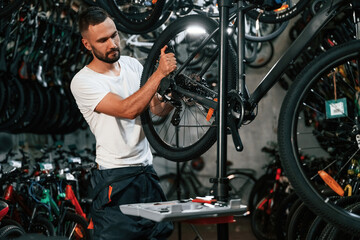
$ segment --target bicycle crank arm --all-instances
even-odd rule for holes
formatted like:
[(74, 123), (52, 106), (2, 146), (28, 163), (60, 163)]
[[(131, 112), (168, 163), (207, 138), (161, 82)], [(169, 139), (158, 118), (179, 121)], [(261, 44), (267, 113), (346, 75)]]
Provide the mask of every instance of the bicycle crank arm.
[(235, 147), (236, 150), (240, 152), (240, 151), (244, 150), (242, 149), (244, 148), (239, 134), (237, 125), (234, 118), (230, 115), (229, 117), (228, 115), (228, 125), (230, 128), (230, 129), (232, 136)]
[(196, 94), (186, 90), (176, 85), (174, 86), (173, 87), (173, 91), (178, 92), (186, 96), (186, 97), (190, 97), (192, 98), (201, 104), (214, 109), (217, 110), (218, 106), (218, 103), (215, 101)]

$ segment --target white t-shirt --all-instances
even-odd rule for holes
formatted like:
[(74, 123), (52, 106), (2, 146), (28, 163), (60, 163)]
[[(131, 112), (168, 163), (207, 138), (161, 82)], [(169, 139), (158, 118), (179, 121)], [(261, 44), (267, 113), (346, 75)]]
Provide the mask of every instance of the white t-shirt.
[(97, 73), (86, 66), (77, 73), (72, 80), (71, 85), (71, 90), (79, 109), (83, 115), (96, 139), (96, 161), (101, 167), (110, 168), (126, 167), (130, 165), (136, 164), (151, 165), (153, 159), (148, 142), (143, 132), (141, 124), (140, 117), (132, 120), (130, 119), (118, 118), (101, 113), (94, 112), (94, 110), (103, 97), (110, 92), (114, 93), (125, 99), (134, 93), (139, 89), (141, 76), (143, 67), (138, 60), (127, 56), (121, 56), (119, 60), (121, 68), (120, 75), (115, 77)]

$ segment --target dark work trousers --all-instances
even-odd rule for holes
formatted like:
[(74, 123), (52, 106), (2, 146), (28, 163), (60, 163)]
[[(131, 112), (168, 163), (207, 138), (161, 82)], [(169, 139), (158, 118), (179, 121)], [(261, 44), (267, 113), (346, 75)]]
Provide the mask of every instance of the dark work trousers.
[(125, 204), (138, 203), (157, 202), (166, 200), (165, 196), (160, 186), (157, 174), (151, 165), (144, 167), (130, 167), (102, 170), (95, 170), (92, 177), (91, 181), (93, 189), (97, 184), (102, 184), (115, 176), (123, 176), (126, 178), (114, 182), (103, 188), (93, 200), (91, 211), (91, 215), (94, 225), (94, 240), (163, 240), (170, 236), (174, 225), (170, 222), (156, 222), (143, 218), (123, 214), (120, 210), (119, 206)]

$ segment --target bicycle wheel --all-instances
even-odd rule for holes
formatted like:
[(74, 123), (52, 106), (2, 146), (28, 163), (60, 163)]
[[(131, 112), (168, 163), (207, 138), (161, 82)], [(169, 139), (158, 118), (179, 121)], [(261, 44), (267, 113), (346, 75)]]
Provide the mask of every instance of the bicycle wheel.
[(16, 10), (18, 10), (19, 6), (25, 1), (23, 0), (5, 0), (0, 2), (0, 18), (4, 18), (11, 14), (12, 13)]
[(81, 216), (74, 213), (72, 213), (68, 212), (67, 214), (66, 212), (64, 219), (61, 224), (58, 233), (59, 236), (65, 236), (69, 239), (83, 239), (87, 240), (88, 239), (92, 239), (92, 237), (89, 229), (87, 229), (88, 224), (86, 220)]
[(294, 205), (298, 198), (298, 197), (295, 192), (292, 192), (292, 193), (288, 195), (280, 202), (279, 207), (275, 216), (275, 222), (277, 223), (275, 227), (276, 231), (277, 239), (280, 240), (284, 240), (286, 239), (287, 225), (287, 219), (289, 215), (291, 207)]
[(303, 202), (296, 210), (290, 220), (289, 225), (287, 231), (287, 239), (305, 239), (307, 233), (310, 227), (312, 222), (316, 217), (316, 216)]
[[(159, 182), (164, 193), (168, 201), (174, 200), (187, 199), (191, 198), (190, 197), (190, 192), (189, 188), (184, 179), (181, 179), (180, 184), (178, 182), (178, 180), (176, 174), (170, 173), (171, 174), (166, 174), (159, 177)], [(180, 188), (180, 199), (178, 197), (178, 192), (177, 194), (178, 188), (178, 183)]]
[(294, 17), (302, 11), (307, 5), (311, 0), (289, 0), (284, 3), (283, 3), (281, 7), (275, 10), (263, 10), (259, 8), (252, 10), (247, 13), (251, 18), (255, 19), (260, 18), (258, 19), (262, 22), (269, 23), (277, 23), (286, 21)]
[(252, 189), (249, 196), (248, 207), (251, 213), (253, 209), (254, 209), (261, 199), (267, 195), (273, 187), (274, 186), (275, 178), (276, 177), (271, 174), (267, 174), (263, 175), (257, 180)]
[(1, 227), (0, 230), (0, 239), (11, 239), (19, 237), (25, 234), (25, 233), (24, 229), (18, 226), (14, 225), (6, 225), (8, 226)]
[(259, 202), (251, 214), (251, 228), (253, 233), (256, 237), (257, 239), (262, 240), (275, 240), (276, 238), (276, 231), (275, 227), (276, 225), (274, 212), (272, 208), (272, 205), (273, 199), (271, 196), (267, 196), (262, 199)]
[(229, 197), (231, 199), (241, 199), (242, 204), (244, 204), (248, 206), (250, 193), (252, 189), (255, 184), (256, 180), (253, 176), (237, 171), (233, 171), (235, 172), (231, 172), (226, 176), (229, 180), (229, 188), (230, 186)]
[(166, 0), (148, 1), (121, 0), (111, 0), (107, 1), (110, 8), (113, 12), (114, 17), (119, 23), (127, 28), (131, 31), (135, 31), (140, 32), (145, 30), (151, 27), (158, 21), (161, 16)]
[(33, 221), (30, 226), (30, 232), (33, 233), (38, 233), (42, 234), (46, 236), (55, 236), (55, 228), (51, 222), (47, 219), (46, 218), (41, 216), (37, 216)]
[[(214, 98), (217, 98), (218, 92), (218, 82), (213, 79), (218, 79), (218, 60), (219, 50), (217, 34), (211, 35), (212, 36), (202, 49), (194, 48), (193, 42), (199, 43), (199, 39), (204, 40), (213, 32), (217, 29), (218, 24), (210, 18), (198, 15), (192, 15), (177, 20), (164, 30), (150, 51), (148, 59), (145, 64), (141, 80), (141, 86), (143, 86), (155, 70), (158, 59), (160, 55), (160, 50), (164, 45), (168, 45), (168, 49), (173, 51), (177, 59), (179, 59), (177, 72), (162, 81), (159, 92), (164, 95), (172, 92), (171, 101), (174, 107), (169, 116), (163, 123), (155, 125), (151, 109), (146, 110), (141, 116), (142, 123), (145, 134), (151, 145), (159, 155), (169, 160), (176, 161), (186, 161), (198, 157), (210, 148), (216, 140), (217, 124), (215, 119), (216, 113), (212, 114), (208, 103), (216, 104)], [(235, 73), (236, 59), (232, 50), (228, 56), (229, 65), (227, 69), (228, 73), (228, 79), (235, 79)], [(235, 83), (230, 80), (227, 87), (231, 90)], [(195, 64), (197, 56), (202, 56), (202, 60)], [(191, 53), (192, 59), (187, 60)]]
[(253, 68), (259, 68), (263, 67), (270, 62), (273, 56), (274, 52), (274, 48), (272, 42), (268, 42), (270, 41), (266, 42), (258, 43), (256, 47), (256, 51), (257, 51), (255, 60), (251, 61), (253, 62), (248, 62), (247, 65)]
[(1, 113), (3, 106), (4, 108), (5, 103), (4, 105), (5, 102), (6, 96), (6, 88), (4, 84), (3, 80), (0, 75), (0, 111)]
[(24, 111), (25, 101), (25, 91), (21, 83), (18, 79), (13, 76), (9, 75), (5, 75), (7, 78), (7, 92), (12, 94), (9, 100), (9, 101), (5, 103), (6, 105), (1, 113), (0, 122), (0, 131), (7, 131), (9, 127), (20, 120), (21, 116), (21, 115)]
[(329, 197), (319, 192), (326, 185), (318, 173), (319, 169), (325, 171), (344, 188), (352, 176), (352, 159), (359, 159), (359, 148), (357, 139), (359, 139), (359, 131), (356, 124), (359, 112), (358, 95), (358, 85), (360, 41), (352, 41), (333, 48), (318, 57), (305, 68), (291, 87), (284, 100), (280, 113), (278, 138), (282, 163), (288, 177), (299, 197), (317, 214), (332, 224), (355, 234), (360, 234), (360, 216), (335, 205)]

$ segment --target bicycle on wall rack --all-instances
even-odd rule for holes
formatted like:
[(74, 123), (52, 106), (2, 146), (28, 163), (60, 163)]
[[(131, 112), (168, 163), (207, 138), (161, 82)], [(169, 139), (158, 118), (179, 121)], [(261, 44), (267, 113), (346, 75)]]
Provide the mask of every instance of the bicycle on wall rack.
[[(278, 21), (287, 20), (298, 13), (296, 6), (309, 3), (311, 1), (293, 1), (294, 8), (283, 15), (273, 13), (268, 7), (260, 11), (262, 1), (237, 1), (238, 11), (233, 28), (237, 27), (238, 35), (236, 46), (228, 38), (228, 34), (235, 30), (230, 28), (228, 18), (222, 21), (219, 28), (218, 23), (204, 16), (196, 15), (186, 16), (175, 21), (164, 30), (150, 51), (148, 60), (145, 64), (141, 81), (141, 85), (145, 84), (150, 75), (155, 71), (160, 54), (160, 50), (165, 44), (179, 58), (183, 59), (174, 73), (170, 76), (163, 79), (157, 95), (161, 100), (170, 102), (174, 108), (163, 123), (155, 125), (152, 120), (153, 116), (150, 109), (142, 114), (142, 122), (145, 133), (150, 143), (157, 153), (170, 160), (178, 162), (192, 159), (208, 150), (217, 141), (217, 129), (225, 123), (227, 133), (231, 134), (237, 151), (244, 149), (238, 131), (241, 126), (249, 123), (255, 119), (259, 102), (280, 78), (289, 63), (295, 59), (330, 21), (336, 18), (354, 17), (354, 28), (348, 30), (353, 33), (354, 40), (333, 47), (319, 56), (302, 71), (289, 89), (281, 109), (278, 134), (281, 159), (286, 173), (295, 190), (305, 203), (309, 205), (314, 212), (348, 233), (360, 234), (360, 221), (359, 212), (350, 212), (333, 204), (327, 195), (322, 195), (322, 190), (330, 187), (324, 181), (328, 183), (336, 181), (341, 188), (348, 184), (358, 185), (357, 175), (347, 173), (347, 169), (353, 169), (356, 173), (360, 172), (359, 153), (360, 134), (358, 118), (360, 111), (359, 61), (360, 47), (359, 35), (355, 35), (359, 29), (360, 9), (359, 2), (355, 0), (330, 0), (324, 1), (316, 14), (289, 48), (277, 62), (251, 94), (248, 90), (245, 83), (244, 52), (244, 15), (252, 12), (268, 17), (267, 21)], [(220, 7), (222, 15), (228, 16), (231, 1), (224, 1)], [(214, 85), (208, 85), (207, 79), (216, 76), (223, 80)], [(304, 155), (315, 158), (302, 159)], [(337, 189), (331, 184), (331, 189)], [(224, 136), (219, 136), (220, 141)]]

